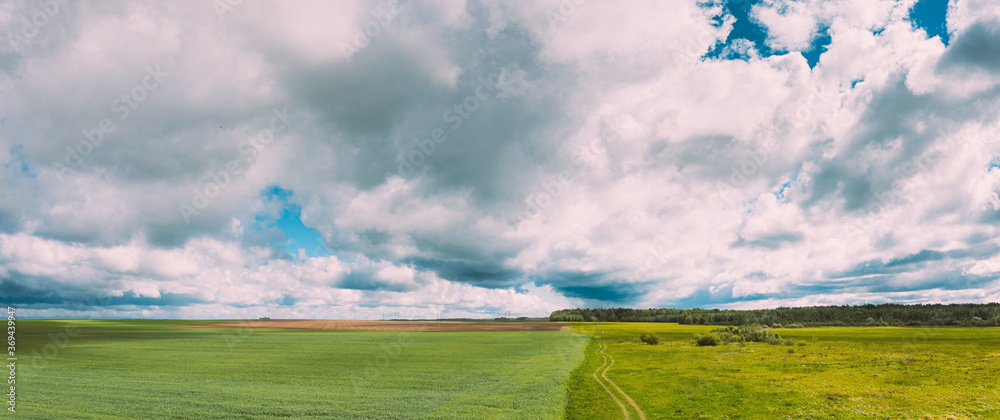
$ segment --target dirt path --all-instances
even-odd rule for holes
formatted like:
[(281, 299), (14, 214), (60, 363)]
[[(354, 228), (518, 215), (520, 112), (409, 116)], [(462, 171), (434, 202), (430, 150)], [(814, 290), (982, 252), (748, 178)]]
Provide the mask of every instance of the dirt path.
[[(605, 375), (614, 363), (613, 357), (604, 353), (601, 354), (607, 356), (611, 360), (611, 364), (608, 367), (604, 369), (601, 376), (623, 396), (634, 409), (635, 409), (639, 416), (640, 420), (646, 420), (645, 414), (640, 408), (636, 402), (626, 393)], [(628, 415), (625, 416), (626, 420), (628, 419)], [(603, 349), (606, 350), (606, 345)]]
[(646, 416), (636, 402), (616, 384), (606, 376), (607, 371), (613, 366), (614, 360), (612, 356), (608, 355), (605, 351), (607, 347), (605, 343), (601, 342), (595, 353), (604, 357), (604, 364), (597, 369), (593, 374), (595, 379), (615, 401), (622, 409), (625, 420), (630, 420), (630, 415), (628, 409), (614, 393), (598, 378), (597, 374), (600, 370), (601, 374), (600, 377), (617, 390), (626, 401), (635, 409), (639, 416), (640, 420), (646, 420)]
[[(625, 420), (629, 420), (630, 416), (627, 408), (615, 394), (602, 382), (598, 376), (598, 372), (602, 371), (603, 368), (606, 373), (605, 366), (610, 367), (607, 354), (603, 353), (603, 349), (606, 347), (605, 343), (601, 342), (595, 353), (604, 357), (604, 363), (594, 371), (592, 375), (595, 379), (614, 400), (621, 408)], [(601, 376), (607, 379), (602, 372)], [(613, 365), (613, 358), (611, 362)]]

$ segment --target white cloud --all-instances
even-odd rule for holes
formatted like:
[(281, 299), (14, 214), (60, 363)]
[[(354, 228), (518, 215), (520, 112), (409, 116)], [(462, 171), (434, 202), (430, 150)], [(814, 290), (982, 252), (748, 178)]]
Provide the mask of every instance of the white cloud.
[[(26, 44), (0, 50), (0, 164), (0, 280), (38, 315), (343, 317), (376, 316), (382, 312), (486, 316), (502, 309), (537, 316), (567, 306), (612, 303), (636, 305), (760, 305), (839, 303), (863, 300), (946, 301), (995, 299), (1000, 170), (989, 168), (997, 155), (1000, 66), (974, 48), (993, 39), (998, 8), (988, 1), (953, 2), (948, 17), (951, 46), (930, 38), (907, 19), (913, 0), (856, 0), (764, 1), (751, 9), (775, 55), (748, 40), (726, 46), (746, 53), (746, 60), (702, 59), (736, 24), (723, 5), (680, 1), (613, 4), (551, 0), (517, 5), (505, 2), (408, 3), (386, 16), (390, 3), (286, 4), (247, 1), (220, 16), (207, 4), (139, 3), (112, 9), (90, 2), (72, 3)], [(124, 119), (113, 102), (142, 86), (150, 65), (168, 74)], [(117, 127), (62, 174), (56, 169), (106, 116)], [(326, 244), (295, 243), (298, 232), (278, 221), (301, 207), (301, 223), (321, 234)], [(286, 107), (296, 116), (263, 147), (249, 147)], [(801, 54), (827, 26), (831, 42), (813, 69)], [(15, 30), (29, 3), (0, 8), (0, 28)], [(177, 206), (190, 205), (214, 183), (226, 185), (186, 220)], [(292, 193), (283, 199), (267, 198), (273, 186)]]

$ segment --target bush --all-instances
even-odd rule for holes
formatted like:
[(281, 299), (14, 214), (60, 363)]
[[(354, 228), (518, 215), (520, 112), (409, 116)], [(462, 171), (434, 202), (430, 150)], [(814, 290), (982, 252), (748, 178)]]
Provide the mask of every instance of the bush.
[(656, 334), (650, 333), (643, 333), (640, 337), (641, 341), (651, 345), (655, 345), (659, 344), (660, 340), (658, 336)]
[(713, 334), (717, 336), (721, 341), (721, 342), (725, 344), (734, 343), (742, 343), (743, 341), (742, 336), (726, 331), (722, 332), (714, 332)]
[[(758, 324), (750, 324), (737, 327), (731, 326), (715, 329), (709, 334), (704, 335), (696, 334), (695, 339), (701, 345), (717, 345), (722, 344), (756, 342), (767, 343), (773, 345), (793, 345), (797, 342), (792, 339), (783, 339), (779, 333), (771, 331)], [(715, 344), (707, 344), (711, 342), (715, 342)], [(706, 337), (711, 335), (711, 339)], [(700, 343), (703, 340), (705, 344)]]
[(703, 335), (697, 334), (694, 336), (697, 346), (717, 346), (722, 344), (722, 340), (718, 336), (714, 334), (707, 334)]
[(725, 327), (713, 330), (713, 334), (717, 335), (724, 344), (736, 342), (744, 342), (745, 340), (740, 328), (734, 326)]
[(739, 327), (740, 334), (746, 342), (770, 342), (772, 338), (772, 334), (767, 331), (766, 329), (759, 325), (755, 324), (747, 325)]

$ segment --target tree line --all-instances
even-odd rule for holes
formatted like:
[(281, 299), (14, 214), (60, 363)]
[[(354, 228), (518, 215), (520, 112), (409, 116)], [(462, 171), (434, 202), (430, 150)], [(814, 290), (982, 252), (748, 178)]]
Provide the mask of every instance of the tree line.
[(666, 322), (670, 323), (737, 326), (758, 324), (770, 327), (782, 327), (786, 328), (824, 326), (1000, 326), (1000, 303), (980, 304), (869, 304), (853, 306), (821, 306), (748, 310), (652, 308), (648, 309), (618, 308), (584, 308), (557, 310), (551, 313), (548, 321), (557, 322)]

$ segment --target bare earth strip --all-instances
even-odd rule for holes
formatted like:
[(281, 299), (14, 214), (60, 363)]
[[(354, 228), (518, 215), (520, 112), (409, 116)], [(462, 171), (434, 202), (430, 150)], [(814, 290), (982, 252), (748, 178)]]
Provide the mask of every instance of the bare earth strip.
[(466, 331), (470, 332), (481, 331), (556, 331), (569, 329), (567, 324), (552, 322), (478, 322), (430, 321), (368, 321), (346, 320), (276, 320), (225, 321), (221, 322), (186, 325), (181, 325), (177, 327), (196, 328), (254, 328), (287, 329), (342, 330), (401, 331)]
[[(595, 379), (614, 400), (621, 408), (625, 420), (629, 420), (630, 416), (627, 408), (615, 394), (599, 379), (598, 374), (603, 368), (606, 373), (606, 367), (610, 368), (608, 360), (608, 355), (604, 353), (605, 343), (602, 342), (594, 353), (602, 355), (604, 359), (604, 363), (594, 371), (592, 375)], [(603, 373), (600, 375), (610, 382)], [(613, 358), (611, 363), (613, 364)]]
[[(641, 420), (646, 420), (646, 415), (640, 408), (635, 401), (616, 384), (606, 376), (607, 371), (609, 370), (614, 363), (613, 357), (603, 352), (606, 347), (605, 345), (604, 349), (600, 349), (602, 352), (602, 355), (606, 355), (611, 360), (611, 364), (606, 367), (603, 372), (601, 376), (623, 396), (628, 402), (637, 412)], [(629, 417), (627, 413), (624, 419), (628, 420)], [(621, 405), (620, 401), (618, 405)], [(605, 387), (606, 391), (608, 389)]]

